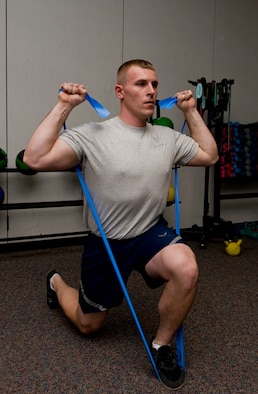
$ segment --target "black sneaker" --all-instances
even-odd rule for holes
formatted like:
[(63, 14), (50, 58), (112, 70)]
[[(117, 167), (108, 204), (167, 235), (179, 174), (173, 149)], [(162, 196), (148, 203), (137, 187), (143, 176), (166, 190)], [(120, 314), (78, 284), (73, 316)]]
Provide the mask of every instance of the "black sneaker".
[(50, 280), (54, 274), (59, 273), (55, 270), (51, 270), (47, 275), (47, 302), (48, 306), (52, 309), (56, 309), (60, 307), (57, 296), (55, 291), (51, 289), (50, 284)]
[(150, 344), (150, 348), (159, 373), (160, 379), (163, 384), (169, 387), (174, 390), (177, 390), (183, 387), (185, 379), (185, 374), (183, 369), (177, 364), (176, 359), (176, 354), (172, 351), (171, 346), (167, 345), (168, 346), (162, 346), (157, 350), (152, 347), (152, 344)]

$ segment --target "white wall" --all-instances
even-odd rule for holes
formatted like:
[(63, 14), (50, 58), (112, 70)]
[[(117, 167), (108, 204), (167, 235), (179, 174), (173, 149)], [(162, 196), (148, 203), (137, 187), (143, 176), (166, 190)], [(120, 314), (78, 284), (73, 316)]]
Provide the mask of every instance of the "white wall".
[[(36, 126), (56, 102), (58, 89), (63, 81), (77, 81), (86, 84), (89, 92), (102, 101), (111, 111), (115, 110), (116, 103), (113, 104), (113, 89), (115, 78), (114, 70), (121, 61), (123, 8), (122, 3), (117, 0), (102, 1), (98, 0), (84, 2), (67, 0), (43, 1), (27, 0), (23, 2), (13, 0), (7, 3), (7, 54), (8, 124), (8, 149), (9, 165), (15, 168), (15, 159), (18, 152), (23, 149)], [(81, 189), (75, 174), (49, 173), (39, 174), (30, 177), (17, 173), (10, 173), (9, 178), (9, 203), (66, 200), (76, 200), (82, 197)], [(29, 235), (83, 231), (81, 207), (74, 208), (58, 208), (9, 211), (9, 237), (19, 237)], [(88, 119), (97, 120), (97, 114), (86, 104), (73, 112), (67, 124), (79, 124)]]
[[(8, 1), (0, 0), (0, 43), (1, 53), (0, 64), (1, 104), (0, 109), (1, 145), (8, 153), (9, 167), (15, 167), (16, 154), (24, 148), (34, 129), (55, 103), (59, 85), (65, 81), (77, 81), (85, 84), (89, 92), (98, 99), (115, 115), (119, 107), (113, 91), (116, 70), (123, 61), (138, 57), (149, 59), (157, 68), (160, 84), (159, 97), (164, 98), (182, 89), (191, 87), (187, 81), (205, 76), (207, 80), (227, 78), (236, 79), (232, 91), (231, 119), (243, 122), (257, 121), (257, 45), (256, 0), (249, 0), (245, 2), (225, 0), (196, 1), (166, 0), (93, 0), (44, 0), (14, 0)], [(48, 173), (27, 177), (18, 173), (8, 173), (8, 203), (81, 199), (81, 190), (75, 175), (71, 173)], [(9, 237), (15, 237), (83, 230), (81, 219), (81, 208), (52, 208), (39, 210), (9, 211)], [(204, 169), (180, 168), (179, 175), (181, 210), (181, 227), (189, 227), (194, 224), (202, 225), (203, 203)], [(234, 201), (234, 210), (222, 203), (222, 217), (236, 221), (257, 220), (254, 215), (257, 198), (247, 204)], [(72, 125), (98, 119), (92, 108), (85, 104), (76, 109), (67, 122)], [(180, 128), (183, 121), (181, 112), (175, 109), (163, 114), (172, 118), (176, 128)], [(6, 211), (0, 211), (0, 238), (6, 237)], [(174, 211), (173, 207), (167, 209), (166, 216), (173, 226)], [(6, 174), (0, 173), (0, 185), (7, 189)], [(7, 101), (5, 89), (7, 85)]]
[[(7, 151), (7, 143), (6, 120), (6, 49), (5, 51), (6, 45), (6, 24), (5, 5), (5, 1), (0, 1), (0, 47), (1, 51), (0, 62), (0, 121), (0, 147), (6, 151)], [(0, 211), (0, 239), (1, 237), (5, 238), (7, 235), (7, 211)], [(4, 191), (5, 195), (5, 203), (7, 200), (7, 174), (1, 173), (0, 176), (0, 185)]]

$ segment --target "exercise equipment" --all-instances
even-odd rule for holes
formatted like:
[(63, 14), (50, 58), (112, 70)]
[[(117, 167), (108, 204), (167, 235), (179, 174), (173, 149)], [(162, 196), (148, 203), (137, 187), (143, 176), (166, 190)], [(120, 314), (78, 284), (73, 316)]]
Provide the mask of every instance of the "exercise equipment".
[(243, 240), (241, 239), (239, 239), (239, 240), (235, 242), (233, 241), (224, 241), (224, 242), (226, 246), (225, 250), (228, 255), (232, 256), (236, 256), (240, 254), (241, 253), (241, 249), (240, 246)]
[[(183, 323), (179, 328), (176, 334), (176, 344), (177, 352), (179, 360), (178, 362), (181, 367), (185, 370), (185, 360), (184, 339), (184, 332)], [(179, 194), (178, 173), (178, 165), (176, 164), (174, 168), (175, 188), (175, 201), (176, 223), (176, 232), (179, 236), (180, 234), (180, 205)], [(186, 125), (186, 120), (184, 120), (182, 127), (180, 132), (183, 133)]]
[[(110, 112), (99, 102), (96, 99), (89, 95), (89, 93), (86, 93), (85, 98), (85, 100), (89, 102), (89, 103), (101, 118), (104, 118), (110, 115)], [(63, 91), (63, 90), (61, 87), (59, 90), (59, 93)]]
[[(92, 200), (90, 193), (87, 187), (86, 183), (78, 166), (76, 166), (75, 169), (78, 178), (81, 185), (82, 189), (100, 233), (112, 264), (118, 279), (126, 300), (135, 322), (151, 362), (154, 370), (160, 382), (160, 377), (154, 360), (150, 349), (145, 337), (139, 321), (128, 293), (122, 277), (113, 254), (101, 223), (97, 212)], [(185, 370), (184, 342), (183, 328), (182, 325), (177, 332), (177, 340), (176, 344), (177, 348), (177, 352), (179, 357), (179, 365)], [(177, 219), (176, 223), (178, 234), (179, 232), (179, 225), (180, 221), (179, 216), (179, 209), (178, 190), (176, 194), (177, 201), (176, 206)], [(95, 100), (91, 100), (90, 103), (96, 111), (95, 104)], [(99, 114), (97, 110), (97, 112), (101, 117), (105, 117), (103, 111)], [(181, 132), (183, 132), (186, 122), (185, 120)], [(173, 107), (177, 100), (173, 99)], [(66, 129), (66, 125), (64, 122), (64, 130)], [(98, 101), (96, 105), (99, 105)]]
[(160, 377), (156, 365), (145, 337), (139, 321), (128, 293), (122, 277), (113, 254), (106, 236), (101, 223), (94, 205), (90, 194), (85, 181), (79, 168), (75, 166), (76, 173), (77, 175), (85, 196), (94, 218), (98, 227), (101, 236), (112, 264), (124, 294), (126, 300), (139, 332), (143, 342), (146, 349), (155, 372), (160, 381)]
[[(174, 125), (171, 119), (166, 117), (159, 117), (151, 120), (152, 124), (157, 125), (165, 126), (173, 129), (174, 127)], [(173, 186), (171, 185), (169, 189), (167, 200), (167, 206), (171, 206), (175, 201), (175, 190)]]
[[(170, 97), (160, 100), (156, 100), (156, 119), (150, 118), (149, 122), (153, 124), (162, 124), (169, 127), (173, 128), (173, 123), (169, 118), (169, 122), (166, 117), (165, 120), (161, 120), (160, 113), (160, 109), (171, 109), (176, 105), (177, 101), (177, 97)], [(178, 364), (183, 368), (184, 372), (186, 368), (185, 365), (184, 336), (183, 325), (181, 325), (178, 330), (176, 334), (176, 347), (178, 359)], [(175, 189), (174, 187), (175, 194), (176, 226), (176, 231), (179, 236), (180, 234), (180, 210), (179, 206), (180, 202), (179, 203), (178, 180), (178, 173), (177, 171), (178, 167), (176, 164), (174, 168), (175, 180)], [(182, 127), (180, 132), (183, 133), (186, 124), (186, 120), (184, 120)], [(168, 207), (171, 204), (167, 203)]]
[(128, 293), (122, 277), (111, 249), (98, 215), (94, 205), (89, 191), (87, 187), (86, 183), (78, 166), (76, 165), (75, 170), (80, 183), (84, 194), (90, 208), (95, 221), (97, 225), (108, 254), (122, 289), (130, 310), (143, 342), (146, 349), (155, 372), (160, 381), (160, 377), (156, 365), (145, 337), (139, 321)]
[[(232, 130), (230, 126), (230, 112), (231, 88), (234, 83), (233, 79), (224, 79), (220, 82), (213, 81), (209, 82), (203, 77), (194, 81), (188, 80), (189, 83), (196, 87), (197, 110), (203, 118), (207, 113), (207, 125), (208, 129), (213, 130), (219, 153), (221, 157), (222, 149), (225, 153), (223, 160), (224, 165), (222, 169), (220, 161), (214, 164), (213, 212), (213, 216), (209, 215), (209, 197), (210, 167), (205, 167), (204, 188), (202, 227), (199, 232), (197, 224), (192, 226), (193, 231), (189, 230), (189, 235), (200, 236), (200, 247), (204, 249), (206, 240), (211, 233), (217, 237), (221, 236), (225, 239), (229, 239), (229, 235), (232, 231), (231, 227), (232, 223), (228, 221), (223, 221), (220, 217), (220, 210), (221, 190), (220, 185), (221, 177), (233, 177), (233, 168), (228, 163), (226, 159), (231, 153), (230, 149), (232, 138)], [(224, 124), (224, 114), (228, 110), (227, 124)]]
[(159, 125), (168, 127), (173, 129), (174, 128), (174, 124), (173, 124), (172, 120), (166, 117), (158, 117), (160, 118), (153, 119), (152, 123), (156, 125)]
[(171, 185), (170, 184), (167, 200), (167, 206), (168, 206), (172, 205), (175, 201), (175, 188)]
[(6, 168), (7, 164), (7, 156), (6, 152), (2, 149), (0, 147), (0, 170), (2, 170)]
[[(232, 179), (237, 180), (256, 179), (258, 175), (258, 158), (257, 154), (258, 128), (258, 123), (254, 123), (245, 125), (238, 122), (230, 122), (229, 126), (223, 124), (222, 135), (222, 143), (220, 161), (220, 175), (222, 180), (230, 180)], [(230, 130), (230, 138), (228, 138), (228, 130)]]
[(2, 187), (0, 187), (0, 205), (3, 204), (5, 196), (4, 189), (3, 191)]
[(248, 223), (245, 223), (242, 229), (240, 229), (240, 234), (244, 236), (250, 237), (254, 239), (258, 240), (258, 222), (252, 222)]
[(32, 169), (23, 162), (23, 159), (25, 150), (21, 150), (16, 157), (16, 166), (19, 172), (25, 175), (33, 175), (37, 173), (36, 171)]
[(169, 97), (161, 100), (157, 100), (157, 104), (159, 107), (160, 108), (165, 109), (169, 109), (173, 108), (176, 104), (177, 102), (177, 98), (175, 97)]
[[(177, 97), (169, 97), (164, 99), (156, 101), (157, 115), (157, 119), (150, 118), (149, 122), (153, 124), (162, 124), (169, 127), (173, 128), (173, 123), (170, 119), (166, 118), (160, 118), (160, 108), (167, 109), (171, 109), (176, 105), (177, 101)], [(184, 372), (186, 368), (185, 365), (184, 336), (183, 325), (181, 325), (178, 330), (176, 334), (176, 347), (178, 359), (178, 364), (183, 368)], [(175, 206), (176, 214), (176, 231), (179, 236), (180, 234), (180, 216), (178, 184), (178, 167), (179, 166), (175, 165), (174, 170), (175, 178), (174, 197)], [(182, 127), (180, 132), (183, 133), (186, 125), (186, 120), (184, 120)], [(167, 203), (167, 207), (172, 204)], [(172, 192), (171, 188), (169, 191)], [(165, 121), (161, 119), (166, 119)]]
[[(135, 311), (129, 295), (118, 267), (112, 251), (105, 233), (99, 218), (98, 214), (94, 205), (89, 191), (84, 178), (83, 177), (79, 166), (75, 166), (75, 170), (79, 181), (81, 185), (83, 192), (98, 228), (108, 254), (117, 277), (132, 315), (145, 347), (148, 355), (158, 379), (160, 382), (160, 377), (154, 360), (150, 349), (145, 337), (139, 321)], [(95, 104), (96, 100), (91, 100), (90, 103), (96, 111)], [(103, 112), (102, 111), (100, 117), (105, 117)], [(66, 129), (66, 125), (64, 122), (64, 130)], [(99, 104), (97, 101), (97, 105)]]

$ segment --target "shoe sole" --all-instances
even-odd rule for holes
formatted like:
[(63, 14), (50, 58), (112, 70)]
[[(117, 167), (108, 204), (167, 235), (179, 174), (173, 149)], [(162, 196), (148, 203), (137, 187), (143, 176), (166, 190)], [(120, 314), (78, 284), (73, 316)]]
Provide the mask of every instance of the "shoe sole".
[[(184, 387), (185, 383), (185, 374), (183, 375), (182, 376), (180, 380), (182, 380), (182, 381), (179, 386), (175, 387), (172, 387), (164, 382), (164, 380), (163, 382), (160, 376), (160, 381), (162, 384), (164, 386), (172, 391), (176, 391), (182, 389)], [(168, 381), (169, 383), (171, 382), (169, 381)]]

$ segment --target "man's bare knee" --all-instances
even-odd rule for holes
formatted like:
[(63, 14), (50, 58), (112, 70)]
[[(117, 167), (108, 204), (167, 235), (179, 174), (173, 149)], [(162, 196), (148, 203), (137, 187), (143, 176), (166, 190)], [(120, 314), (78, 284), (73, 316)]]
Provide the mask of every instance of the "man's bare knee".
[(198, 280), (198, 274), (199, 274), (198, 270), (198, 266), (195, 258), (194, 258), (189, 261), (189, 259), (185, 264), (184, 272), (183, 274), (185, 279), (184, 283), (185, 283), (186, 288), (191, 289), (195, 287), (196, 287)]
[(173, 268), (176, 275), (179, 279), (180, 280), (182, 280), (182, 285), (185, 289), (186, 291), (195, 288), (196, 285), (198, 280), (198, 267), (195, 255), (191, 249), (188, 246), (184, 245), (182, 249), (182, 253), (178, 255), (178, 258)]
[(172, 284), (176, 283), (180, 286), (181, 290), (186, 293), (193, 292), (196, 287), (198, 279), (198, 267), (195, 255), (191, 249), (187, 245), (183, 244), (177, 244), (173, 245), (169, 245), (156, 254), (152, 259), (146, 266), (146, 270), (150, 276), (157, 277), (161, 277), (168, 282), (171, 281)]
[(82, 312), (80, 306), (78, 311), (79, 317), (78, 327), (81, 333), (85, 334), (89, 334), (98, 331), (103, 325), (105, 320), (108, 313), (108, 311), (99, 312), (95, 313), (89, 313), (85, 314)]

